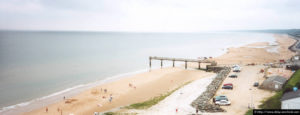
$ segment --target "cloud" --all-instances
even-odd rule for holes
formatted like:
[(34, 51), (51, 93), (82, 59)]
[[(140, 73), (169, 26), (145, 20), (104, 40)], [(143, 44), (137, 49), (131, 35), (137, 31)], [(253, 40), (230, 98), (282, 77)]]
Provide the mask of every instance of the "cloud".
[(0, 3), (0, 11), (4, 12), (19, 13), (21, 12), (28, 13), (42, 10), (44, 8), (40, 5), (38, 0), (11, 0), (9, 1), (5, 0), (1, 0)]
[(0, 22), (1, 29), (30, 29), (37, 30), (41, 29), (50, 30), (85, 30), (108, 31), (158, 31), (167, 32), (171, 31), (189, 32), (209, 30), (248, 29), (290, 28), (300, 28), (300, 23), (298, 20), (300, 19), (299, 9), (300, 1), (292, 0), (228, 0), (224, 1), (216, 0), (139, 0), (56, 0), (0, 0), (0, 16), (5, 16)]

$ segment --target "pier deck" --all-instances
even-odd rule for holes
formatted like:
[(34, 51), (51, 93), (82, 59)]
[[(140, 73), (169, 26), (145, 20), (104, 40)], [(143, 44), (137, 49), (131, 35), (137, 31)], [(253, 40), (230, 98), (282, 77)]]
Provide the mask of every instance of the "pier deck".
[(175, 67), (175, 61), (178, 61), (185, 62), (185, 69), (187, 69), (187, 62), (193, 62), (198, 63), (198, 67), (200, 70), (200, 64), (203, 63), (211, 63), (211, 65), (216, 65), (216, 62), (211, 60), (206, 59), (202, 60), (198, 59), (192, 59), (176, 58), (160, 57), (152, 56), (154, 57), (150, 56), (149, 59), (149, 65), (150, 69), (152, 65), (152, 60), (160, 60), (161, 62), (161, 69), (163, 66), (163, 61), (172, 61), (173, 63), (173, 67)]

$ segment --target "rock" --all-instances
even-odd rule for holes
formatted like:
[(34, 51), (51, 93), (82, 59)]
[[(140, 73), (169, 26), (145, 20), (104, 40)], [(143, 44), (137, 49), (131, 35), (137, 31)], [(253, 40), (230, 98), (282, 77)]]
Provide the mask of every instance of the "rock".
[[(218, 88), (229, 73), (230, 72), (230, 68), (226, 67), (223, 67), (221, 70), (219, 66), (217, 69), (220, 69), (220, 70), (217, 75), (207, 87), (206, 91), (201, 94), (198, 98), (191, 103), (192, 106), (196, 108), (197, 107), (202, 112), (223, 112), (226, 110), (224, 110), (218, 105), (211, 104), (209, 103), (210, 99), (214, 96)], [(214, 68), (212, 67), (211, 67), (212, 69)]]

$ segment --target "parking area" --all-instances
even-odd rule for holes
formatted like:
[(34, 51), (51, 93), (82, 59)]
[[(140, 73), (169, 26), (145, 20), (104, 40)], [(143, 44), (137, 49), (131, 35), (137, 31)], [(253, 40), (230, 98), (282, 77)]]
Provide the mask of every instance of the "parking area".
[(223, 95), (227, 96), (227, 97), (231, 103), (231, 105), (229, 106), (221, 106), (228, 112), (222, 113), (219, 114), (226, 115), (243, 115), (248, 109), (248, 107), (253, 107), (257, 108), (260, 103), (260, 101), (267, 97), (273, 96), (274, 92), (258, 89), (259, 88), (253, 86), (255, 82), (259, 82), (260, 85), (263, 82), (265, 78), (263, 78), (264, 74), (259, 71), (265, 67), (261, 65), (256, 65), (254, 66), (242, 66), (241, 72), (230, 72), (229, 76), (233, 74), (237, 75), (236, 79), (235, 77), (228, 77), (224, 80), (223, 84), (231, 83), (233, 84), (233, 88), (232, 90), (228, 89), (222, 89), (222, 85), (221, 88), (220, 86), (216, 94), (216, 96)]

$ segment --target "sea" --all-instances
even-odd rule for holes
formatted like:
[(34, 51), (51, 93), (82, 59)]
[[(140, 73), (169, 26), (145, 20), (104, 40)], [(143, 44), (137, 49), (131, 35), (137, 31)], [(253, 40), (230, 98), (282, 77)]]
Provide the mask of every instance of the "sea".
[[(229, 47), (237, 47), (256, 42), (266, 42), (275, 43), (274, 35), (269, 33), (239, 32), (213, 32), (191, 33), (148, 33), (126, 32), (91, 32), (69, 31), (0, 31), (0, 114), (16, 114), (32, 110), (61, 100), (63, 96), (72, 96), (88, 88), (107, 82), (113, 81), (132, 74), (147, 71), (149, 68), (149, 56), (155, 56), (196, 59), (199, 57), (214, 57), (219, 56), (225, 53)], [(152, 64), (154, 68), (160, 66), (160, 62), (155, 60)]]

